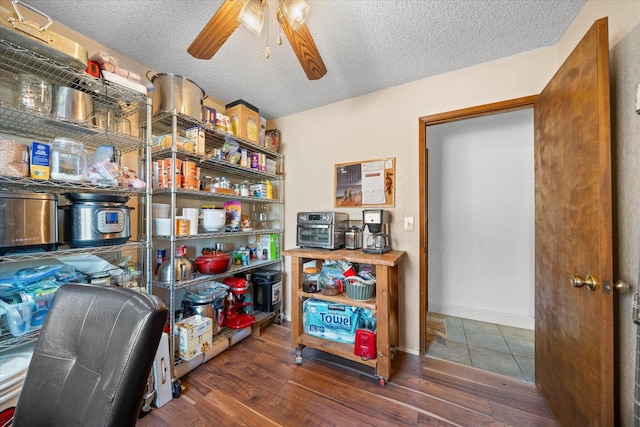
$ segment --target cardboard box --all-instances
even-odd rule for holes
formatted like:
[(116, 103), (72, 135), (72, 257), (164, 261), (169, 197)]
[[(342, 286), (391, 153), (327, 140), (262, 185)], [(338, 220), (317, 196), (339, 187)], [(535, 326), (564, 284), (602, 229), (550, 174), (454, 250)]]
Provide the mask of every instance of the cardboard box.
[(215, 109), (210, 107), (204, 106), (203, 109), (203, 121), (206, 123), (210, 123), (214, 128), (216, 125), (216, 111)]
[(259, 113), (253, 110), (244, 104), (239, 104), (234, 103), (227, 105), (226, 114), (230, 119), (233, 134), (255, 144), (259, 144), (260, 128), (260, 120)]
[(263, 252), (266, 250), (266, 259), (272, 260), (276, 260), (280, 258), (280, 249), (279, 234), (260, 235), (260, 246)]
[(194, 315), (174, 324), (174, 328), (175, 334), (179, 340), (178, 348), (180, 357), (188, 361), (199, 355), (203, 354), (212, 347), (212, 319), (198, 315)]
[(190, 128), (185, 129), (185, 137), (193, 143), (193, 149), (194, 153), (199, 154), (205, 154), (205, 133), (204, 129), (198, 126), (195, 126)]
[[(156, 150), (170, 148), (172, 147), (173, 139), (171, 134), (166, 134), (164, 135), (156, 136), (152, 138), (152, 150)], [(176, 147), (177, 149), (189, 152), (193, 152), (194, 149), (193, 142), (185, 137), (177, 136)]]
[(36, 142), (31, 142), (30, 159), (30, 177), (34, 179), (43, 180), (48, 180), (50, 177), (50, 146), (47, 144)]

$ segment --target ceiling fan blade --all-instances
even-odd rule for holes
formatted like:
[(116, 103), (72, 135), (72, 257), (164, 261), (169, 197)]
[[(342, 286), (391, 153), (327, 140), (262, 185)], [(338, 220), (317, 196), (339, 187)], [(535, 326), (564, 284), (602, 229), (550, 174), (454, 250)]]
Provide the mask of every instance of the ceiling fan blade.
[(187, 49), (188, 53), (194, 57), (200, 59), (210, 59), (220, 48), (233, 33), (239, 25), (238, 17), (242, 8), (242, 2), (239, 0), (226, 0)]
[(283, 31), (290, 43), (303, 69), (309, 80), (317, 80), (323, 77), (328, 72), (309, 30), (306, 24), (304, 24), (294, 31), (291, 27), (280, 8), (277, 9), (277, 18)]

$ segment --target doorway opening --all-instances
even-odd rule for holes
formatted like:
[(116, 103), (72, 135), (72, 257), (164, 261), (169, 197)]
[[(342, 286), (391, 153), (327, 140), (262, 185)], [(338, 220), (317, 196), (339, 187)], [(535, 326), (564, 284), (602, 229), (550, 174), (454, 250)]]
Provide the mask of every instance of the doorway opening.
[[(533, 150), (532, 97), (528, 97), (420, 118), (420, 174), (421, 277), (421, 353), (472, 366), (533, 382), (534, 244), (533, 219)], [(493, 129), (506, 119), (515, 121), (514, 130), (496, 134)], [(523, 144), (508, 132), (523, 132)]]

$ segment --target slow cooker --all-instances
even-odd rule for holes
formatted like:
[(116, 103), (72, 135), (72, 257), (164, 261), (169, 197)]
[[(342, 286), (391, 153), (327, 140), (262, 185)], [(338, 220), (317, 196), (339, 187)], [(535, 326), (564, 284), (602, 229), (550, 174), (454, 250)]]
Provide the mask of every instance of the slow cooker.
[(130, 239), (130, 212), (132, 208), (125, 205), (129, 197), (91, 193), (70, 193), (65, 195), (71, 204), (60, 208), (64, 211), (63, 222), (63, 238), (66, 243), (75, 248), (125, 244)]

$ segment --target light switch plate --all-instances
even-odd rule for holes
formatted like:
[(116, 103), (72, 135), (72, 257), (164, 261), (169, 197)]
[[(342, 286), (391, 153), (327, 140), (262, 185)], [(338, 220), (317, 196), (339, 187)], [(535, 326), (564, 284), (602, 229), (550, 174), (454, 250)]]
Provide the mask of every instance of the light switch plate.
[(404, 231), (413, 231), (414, 229), (414, 217), (404, 217)]

